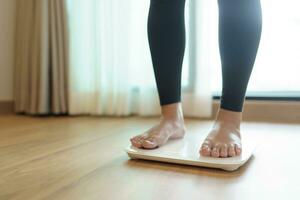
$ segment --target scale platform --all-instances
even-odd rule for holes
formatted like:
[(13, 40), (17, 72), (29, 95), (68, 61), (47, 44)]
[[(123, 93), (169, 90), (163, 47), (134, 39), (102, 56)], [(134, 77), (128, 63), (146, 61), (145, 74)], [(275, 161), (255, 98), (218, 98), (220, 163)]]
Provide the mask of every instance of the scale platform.
[(205, 137), (198, 133), (193, 134), (188, 134), (182, 139), (176, 139), (168, 141), (168, 143), (158, 148), (150, 150), (145, 149), (141, 149), (131, 146), (127, 147), (125, 150), (130, 158), (135, 159), (139, 159), (171, 163), (186, 165), (214, 168), (222, 169), (228, 171), (233, 171), (244, 165), (249, 159), (257, 148), (257, 144), (250, 138), (242, 138), (242, 154), (239, 156), (223, 158), (217, 158), (201, 156), (198, 152), (201, 144)]

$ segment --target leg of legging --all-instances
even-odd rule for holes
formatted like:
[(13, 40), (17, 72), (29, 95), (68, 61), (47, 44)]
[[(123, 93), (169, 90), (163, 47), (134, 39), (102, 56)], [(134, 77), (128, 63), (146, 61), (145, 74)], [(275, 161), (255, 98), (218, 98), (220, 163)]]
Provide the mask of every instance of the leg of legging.
[(260, 39), (261, 34), (262, 20), (260, 0), (218, 0), (219, 10), (219, 42), (222, 67), (223, 87), (221, 101), (221, 108), (233, 111), (242, 112), (244, 100), (248, 83), (255, 60)]
[(148, 38), (151, 54), (155, 77), (161, 105), (176, 103), (181, 101), (181, 79), (182, 65), (185, 48), (185, 23), (184, 18), (185, 0), (151, 0), (148, 18)]

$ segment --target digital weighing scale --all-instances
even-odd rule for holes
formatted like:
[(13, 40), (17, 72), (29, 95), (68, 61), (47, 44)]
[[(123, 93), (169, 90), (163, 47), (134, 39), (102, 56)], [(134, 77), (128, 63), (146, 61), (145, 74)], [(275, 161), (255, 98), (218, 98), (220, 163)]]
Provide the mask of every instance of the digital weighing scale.
[(158, 148), (150, 150), (145, 149), (141, 149), (131, 146), (127, 147), (125, 150), (130, 158), (135, 159), (139, 159), (155, 161), (187, 165), (197, 166), (222, 169), (228, 171), (232, 171), (236, 170), (247, 162), (254, 152), (257, 146), (253, 140), (242, 137), (242, 154), (239, 156), (223, 158), (217, 158), (201, 156), (199, 153), (199, 149), (201, 144), (204, 139), (202, 135), (195, 133), (190, 134), (186, 134), (183, 139), (176, 139), (168, 141), (168, 143)]

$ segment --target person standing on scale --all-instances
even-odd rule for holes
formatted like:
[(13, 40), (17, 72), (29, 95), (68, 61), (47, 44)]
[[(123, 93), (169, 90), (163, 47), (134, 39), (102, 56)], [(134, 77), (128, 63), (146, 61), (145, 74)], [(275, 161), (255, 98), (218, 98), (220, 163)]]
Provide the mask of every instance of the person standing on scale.
[[(204, 156), (221, 157), (231, 157), (240, 155), (242, 150), (240, 126), (242, 119), (243, 106), (248, 83), (253, 68), (261, 36), (262, 24), (262, 13), (260, 0), (218, 0), (219, 14), (219, 46), (222, 68), (222, 93), (220, 106), (214, 124), (203, 143), (199, 145), (199, 153)], [(174, 138), (183, 138), (186, 132), (181, 103), (181, 80), (182, 66), (185, 49), (186, 38), (184, 13), (186, 0), (151, 0), (150, 5), (147, 28), (148, 32), (148, 38), (157, 88), (158, 90), (161, 108), (161, 115), (160, 122), (145, 132), (130, 139), (133, 146), (138, 148), (151, 149), (156, 148), (167, 143), (168, 140)]]

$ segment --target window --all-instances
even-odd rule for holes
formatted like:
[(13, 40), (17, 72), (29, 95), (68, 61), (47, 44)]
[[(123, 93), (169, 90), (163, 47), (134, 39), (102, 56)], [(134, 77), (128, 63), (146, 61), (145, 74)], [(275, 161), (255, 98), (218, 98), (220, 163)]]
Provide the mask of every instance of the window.
[[(247, 96), (277, 96), (300, 97), (300, 14), (299, 10), (300, 4), (300, 0), (271, 0), (261, 0), (263, 12), (263, 30), (259, 49), (256, 61), (249, 84), (248, 89)], [(216, 95), (220, 95), (221, 89), (221, 70), (219, 56), (218, 41), (217, 36), (218, 38), (218, 15), (217, 2), (213, 0), (210, 15), (207, 19), (212, 24), (210, 30), (210, 45), (212, 57), (211, 59), (213, 75), (214, 74), (212, 82), (213, 89)]]

